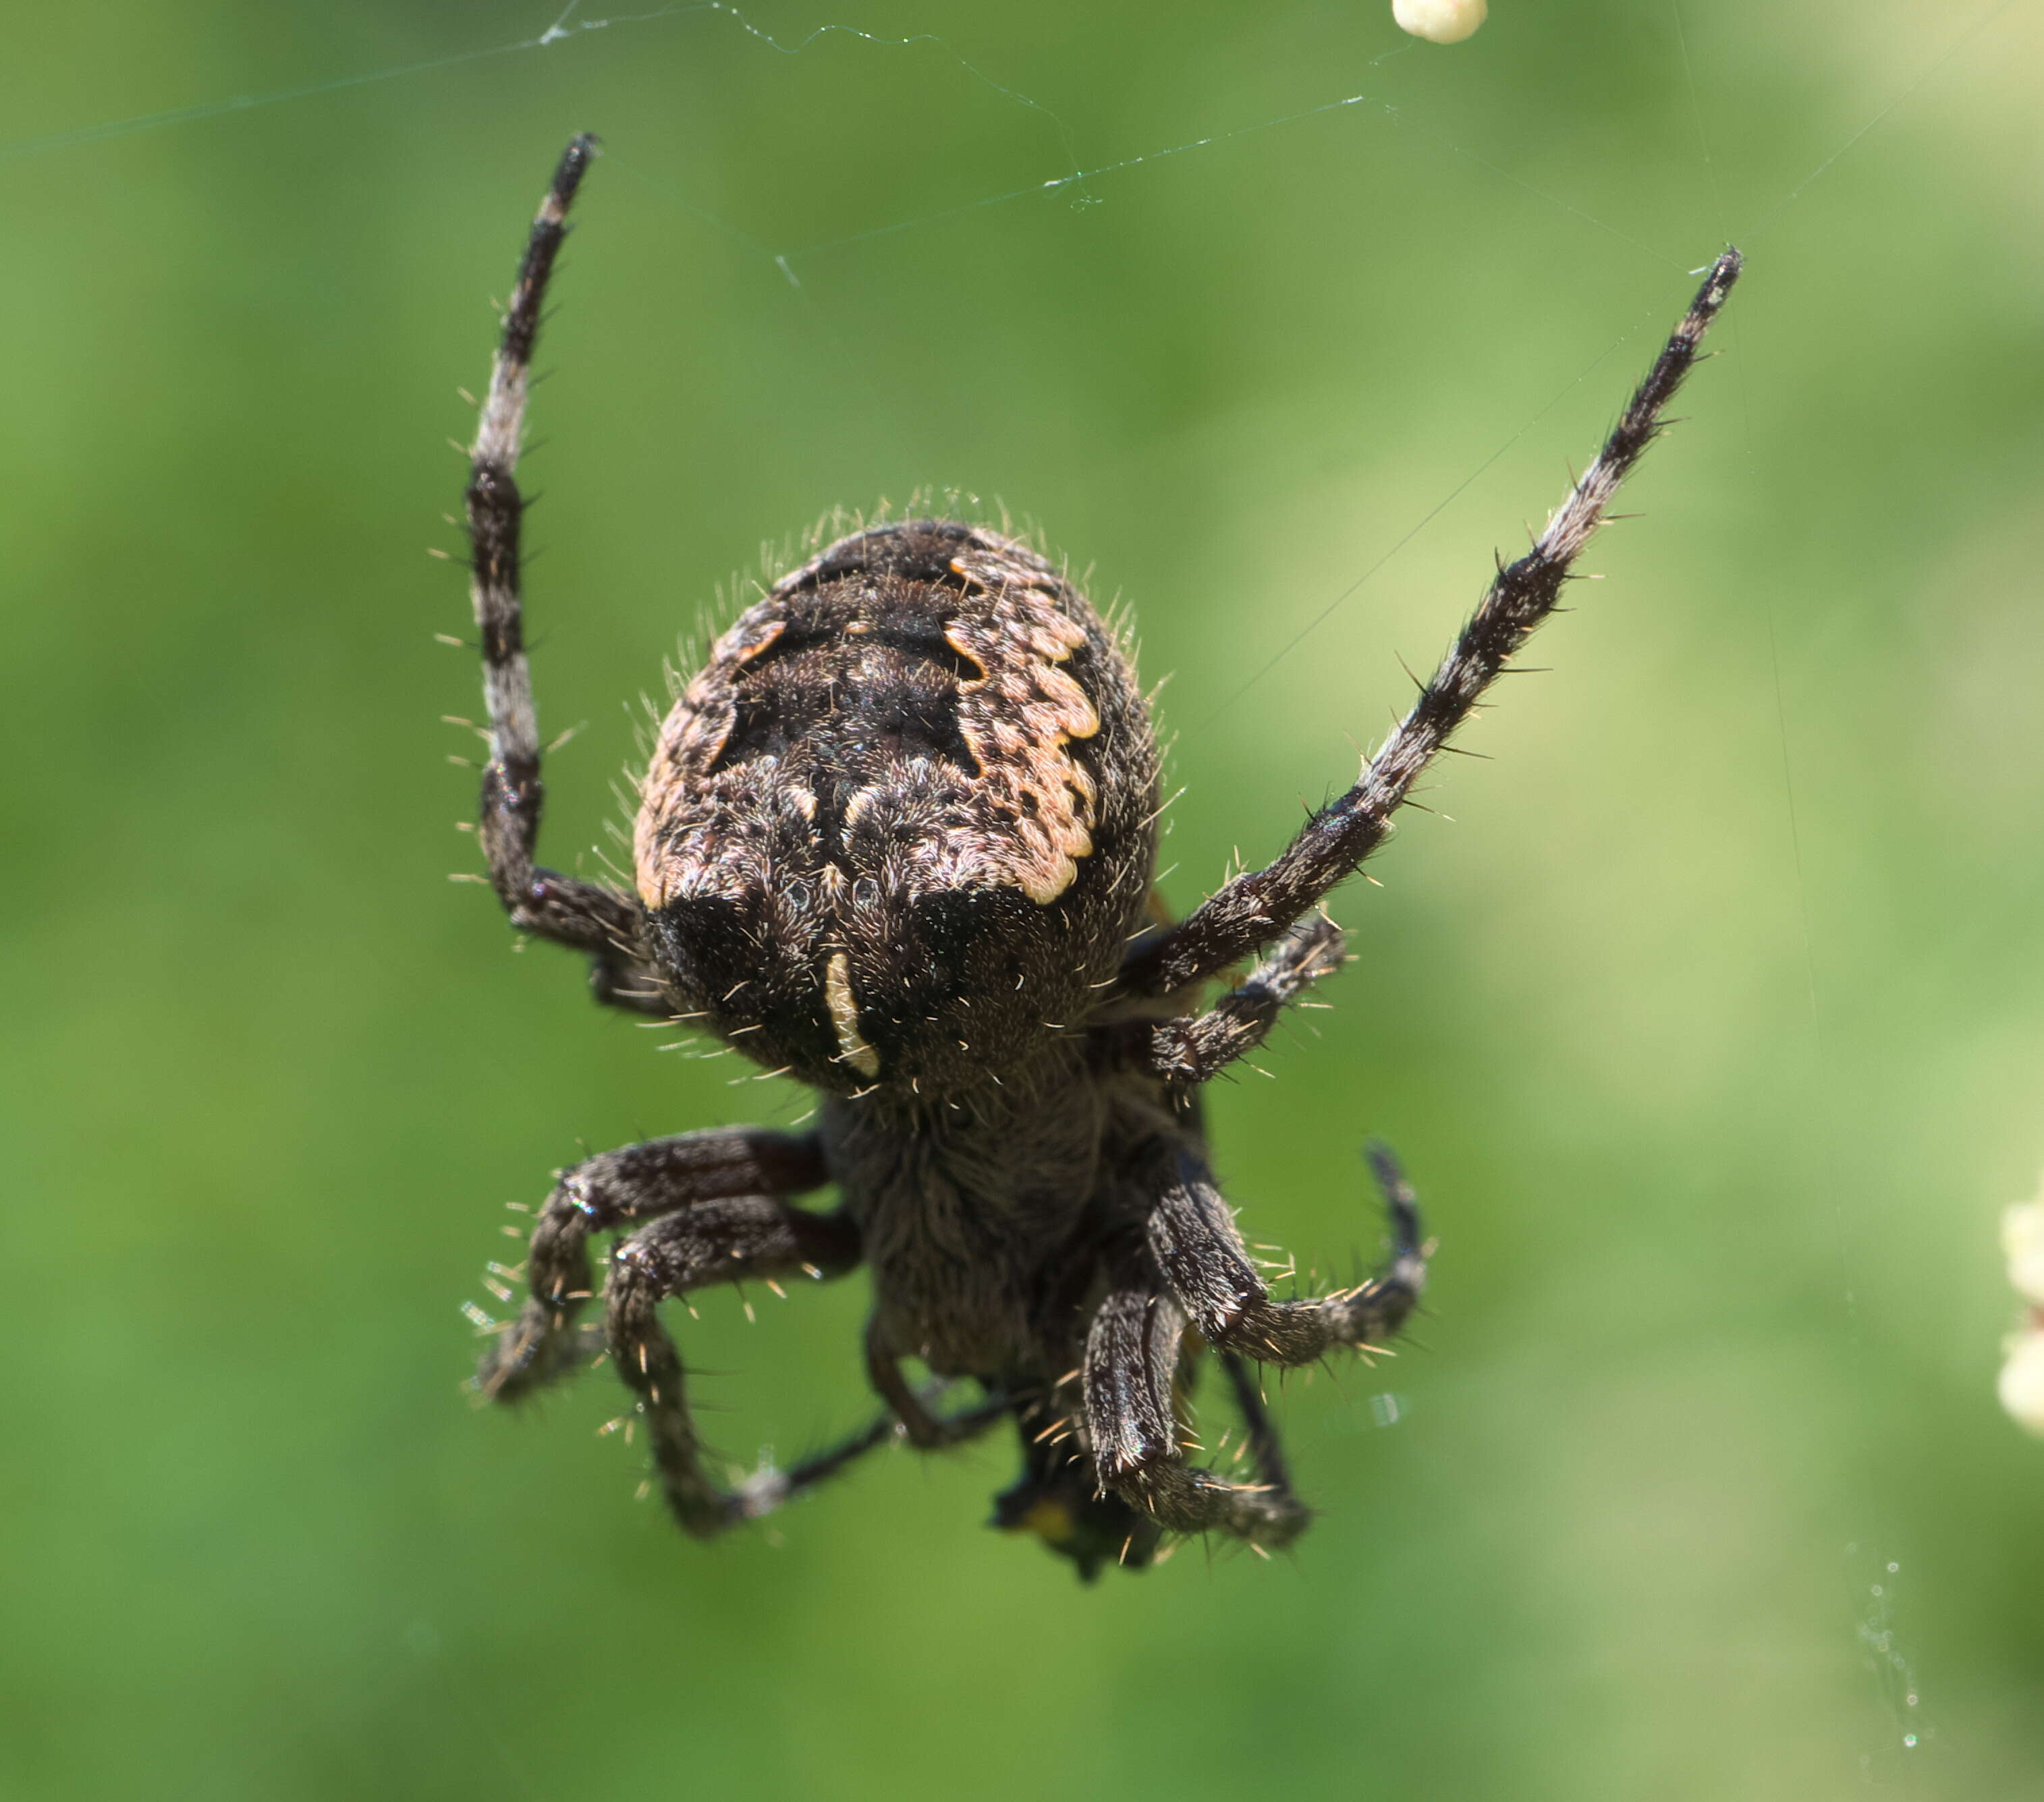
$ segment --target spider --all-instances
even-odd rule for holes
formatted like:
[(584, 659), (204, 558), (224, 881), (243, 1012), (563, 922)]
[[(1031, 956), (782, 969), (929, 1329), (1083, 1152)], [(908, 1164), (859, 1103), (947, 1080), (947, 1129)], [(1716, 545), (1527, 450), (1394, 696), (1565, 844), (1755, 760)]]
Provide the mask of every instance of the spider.
[[(877, 524), (832, 543), (740, 614), (672, 706), (640, 788), (632, 894), (536, 867), (541, 758), (522, 632), (520, 495), (514, 477), (542, 301), (597, 140), (569, 144), (530, 231), (475, 438), (466, 503), (490, 730), (478, 826), (490, 881), (515, 927), (587, 954), (600, 1002), (696, 1026), (820, 1094), (812, 1129), (715, 1129), (624, 1147), (562, 1171), (532, 1230), (522, 1311), (495, 1332), (474, 1381), (480, 1396), (511, 1402), (606, 1352), (648, 1433), (655, 1479), (682, 1529), (701, 1539), (772, 1511), (888, 1441), (954, 1447), (1009, 1419), (1020, 1429), (1022, 1473), (996, 1501), (995, 1524), (1035, 1532), (1089, 1578), (1106, 1562), (1143, 1566), (1171, 1535), (1220, 1534), (1266, 1552), (1292, 1543), (1312, 1517), (1293, 1488), (1255, 1370), (1381, 1346), (1399, 1331), (1423, 1290), (1427, 1253), (1412, 1192), (1388, 1152), (1370, 1151), (1390, 1217), (1390, 1257), (1370, 1280), (1328, 1294), (1274, 1299), (1211, 1169), (1202, 1130), (1201, 1087), (1263, 1040), (1285, 1006), (1342, 961), (1343, 935), (1320, 905), (1385, 840), (1418, 777), (1556, 600), (1571, 565), (1646, 445), (1741, 268), (1726, 251), (1594, 459), (1528, 553), (1498, 571), (1450, 652), (1352, 788), (1314, 815), (1285, 851), (1172, 921), (1155, 899), (1159, 756), (1126, 647), (1062, 573), (1027, 545), (988, 527), (928, 518)], [(883, 1411), (843, 1444), (725, 1488), (709, 1472), (660, 1303), (701, 1286), (748, 1278), (839, 1278), (863, 1263), (873, 1284), (863, 1362)], [(1233, 1394), (1255, 1481), (1240, 1482), (1190, 1461), (1185, 1385), (1209, 1348)], [(966, 1378), (982, 1399), (946, 1411), (945, 1385)], [(599, 1290), (588, 1241), (615, 1234)], [(793, 1199), (830, 1187), (838, 1203), (826, 1212)], [(936, 1382), (912, 1383), (902, 1360), (918, 1359)], [(1248, 968), (1209, 1005), (1209, 984)]]

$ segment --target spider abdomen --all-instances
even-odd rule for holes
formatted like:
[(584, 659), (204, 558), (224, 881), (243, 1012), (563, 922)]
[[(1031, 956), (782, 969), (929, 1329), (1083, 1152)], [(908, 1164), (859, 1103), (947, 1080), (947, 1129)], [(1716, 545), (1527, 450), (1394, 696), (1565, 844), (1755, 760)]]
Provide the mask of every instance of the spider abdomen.
[(747, 1053), (840, 1092), (879, 1086), (919, 1094), (951, 1091), (1023, 1066), (1113, 971), (1141, 914), (1154, 859), (1158, 760), (1128, 659), (1085, 599), (1031, 549), (997, 532), (948, 522), (912, 521), (853, 535), (785, 578), (725, 633), (666, 720), (644, 788), (635, 844), (637, 884), (676, 994)]

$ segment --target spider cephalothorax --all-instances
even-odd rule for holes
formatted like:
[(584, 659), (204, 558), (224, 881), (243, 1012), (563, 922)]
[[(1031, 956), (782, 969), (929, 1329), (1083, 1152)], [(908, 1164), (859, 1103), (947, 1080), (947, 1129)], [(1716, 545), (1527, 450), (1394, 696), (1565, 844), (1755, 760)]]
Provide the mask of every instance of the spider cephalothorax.
[[(727, 631), (667, 718), (640, 791), (633, 895), (536, 868), (540, 748), (522, 641), (517, 450), (543, 293), (594, 141), (571, 144), (532, 228), (474, 449), (468, 507), (491, 733), (479, 827), (492, 884), (517, 926), (590, 954), (599, 999), (698, 1026), (822, 1092), (816, 1127), (799, 1135), (740, 1128), (684, 1134), (597, 1156), (563, 1173), (532, 1233), (522, 1312), (494, 1332), (476, 1382), (486, 1398), (513, 1400), (607, 1348), (645, 1424), (661, 1491), (682, 1528), (701, 1537), (771, 1509), (894, 1436), (935, 1448), (1013, 1418), (1022, 1432), (1023, 1474), (997, 1501), (996, 1524), (1036, 1532), (1089, 1575), (1105, 1560), (1144, 1564), (1167, 1532), (1222, 1532), (1263, 1549), (1289, 1543), (1306, 1525), (1253, 1368), (1383, 1344), (1410, 1314), (1427, 1274), (1416, 1206), (1389, 1153), (1371, 1153), (1391, 1216), (1391, 1256), (1376, 1278), (1334, 1294), (1273, 1299), (1207, 1163), (1198, 1089), (1266, 1036), (1287, 1003), (1340, 962), (1342, 937), (1319, 903), (1384, 840), (1416, 779), (1555, 601), (1570, 566), (1647, 443), (1740, 268), (1736, 251), (1723, 255), (1600, 452), (1529, 552), (1500, 571), (1447, 656), (1352, 788), (1320, 811), (1273, 863), (1239, 875), (1175, 923), (1153, 901), (1158, 759), (1128, 658), (1082, 596), (1034, 550), (991, 529), (918, 519), (855, 532), (781, 581)], [(842, 1446), (726, 1490), (709, 1474), (659, 1303), (705, 1283), (791, 1274), (832, 1278), (864, 1265), (874, 1292), (863, 1355), (885, 1412)], [(1191, 1363), (1212, 1348), (1243, 1417), (1251, 1482), (1192, 1464), (1185, 1395)], [(949, 1379), (974, 1380), (983, 1398), (946, 1414), (936, 1397)], [(589, 1268), (590, 1236), (617, 1233), (600, 1287)], [(789, 1198), (828, 1187), (839, 1201), (827, 1212)], [(938, 1381), (919, 1390), (901, 1369), (912, 1357)], [(1208, 986), (1234, 972), (1235, 986), (1203, 1005)], [(579, 1317), (601, 1296), (601, 1329)]]

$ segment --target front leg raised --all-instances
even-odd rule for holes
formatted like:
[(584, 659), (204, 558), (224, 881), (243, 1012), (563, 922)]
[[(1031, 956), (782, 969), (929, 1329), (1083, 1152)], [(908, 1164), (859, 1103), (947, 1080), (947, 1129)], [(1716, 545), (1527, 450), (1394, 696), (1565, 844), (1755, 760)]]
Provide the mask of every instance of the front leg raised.
[[(530, 377), (547, 286), (568, 229), (566, 214), (597, 147), (586, 134), (571, 143), (538, 212), (513, 291), (473, 447), (465, 508), (471, 546), (471, 599), (482, 649), (490, 755), (482, 780), (478, 833), (493, 885), (514, 926), (591, 953), (598, 959), (598, 997), (641, 1011), (667, 1011), (644, 998), (642, 909), (635, 896), (534, 866), (544, 796), (538, 729), (524, 637), (521, 554), (522, 497), (516, 478)], [(626, 972), (623, 983), (606, 972)]]
[(1662, 428), (1664, 411), (1697, 358), (1701, 341), (1741, 271), (1739, 253), (1729, 249), (1716, 261), (1694, 300), (1601, 447), (1529, 552), (1498, 571), (1481, 603), (1432, 677), (1350, 790), (1320, 811), (1270, 865), (1236, 876), (1181, 921), (1137, 944), (1124, 964), (1115, 993), (1119, 997), (1169, 995), (1214, 976), (1276, 939), (1320, 902), (1383, 842), (1421, 773), (1473, 711), (1482, 695), (1532, 632), (1554, 609), (1574, 560), (1604, 519), (1621, 482)]

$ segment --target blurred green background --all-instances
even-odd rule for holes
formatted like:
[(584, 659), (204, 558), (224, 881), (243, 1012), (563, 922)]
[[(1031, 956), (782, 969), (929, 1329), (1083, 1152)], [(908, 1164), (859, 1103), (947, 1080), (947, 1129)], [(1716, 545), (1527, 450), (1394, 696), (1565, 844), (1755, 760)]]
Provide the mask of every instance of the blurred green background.
[[(1440, 50), (1403, 38), (1381, 4), (759, 2), (538, 38), (544, 6), (132, 0), (13, 21), (3, 71), (4, 1098), (13, 1371), (1, 1395), (0, 1789), (9, 1798), (751, 1796), (1830, 1799), (2044, 1795), (2044, 1455), (1995, 1410), (1999, 1336), (2012, 1315), (1993, 1242), (2044, 1157), (2044, 15), (2031, 0), (1505, 0), (1471, 42)], [(1718, 348), (1598, 546), (1609, 579), (1546, 636), (1431, 799), (1455, 822), (1409, 815), (1381, 890), (1344, 892), (1358, 963), (1214, 1110), (1217, 1150), (1252, 1235), (1345, 1275), (1374, 1249), (1356, 1146), (1388, 1137), (1409, 1160), (1442, 1242), (1421, 1342), (1374, 1368), (1293, 1383), (1281, 1411), (1307, 1491), (1325, 1510), (1294, 1559), (1185, 1551), (1093, 1589), (982, 1523), (1005, 1445), (938, 1461), (889, 1453), (833, 1493), (705, 1551), (634, 1498), (639, 1452), (595, 1430), (619, 1409), (601, 1374), (520, 1418), (474, 1413), (459, 1386), (476, 1348), (457, 1309), (548, 1171), (599, 1148), (696, 1125), (793, 1118), (802, 1099), (604, 1015), (571, 958), (513, 953), (451, 830), (472, 779), (444, 761), (476, 707), (459, 573), (424, 555), (457, 500), (471, 424), (527, 218), (571, 130), (605, 134), (542, 363), (530, 598), (544, 727), (587, 723), (551, 766), (544, 857), (571, 865), (617, 815), (624, 704), (778, 543), (828, 508), (922, 489), (1005, 504), (1134, 608), (1185, 798), (1173, 811), (1168, 891), (1183, 906), (1347, 780), (1505, 547), (1558, 498), (1693, 286), (1688, 273), (1736, 236), (1751, 259)], [(684, 1321), (716, 1436), (734, 1459), (793, 1455), (862, 1417), (858, 1282)], [(195, 102), (307, 91), (105, 135), (86, 128)]]

